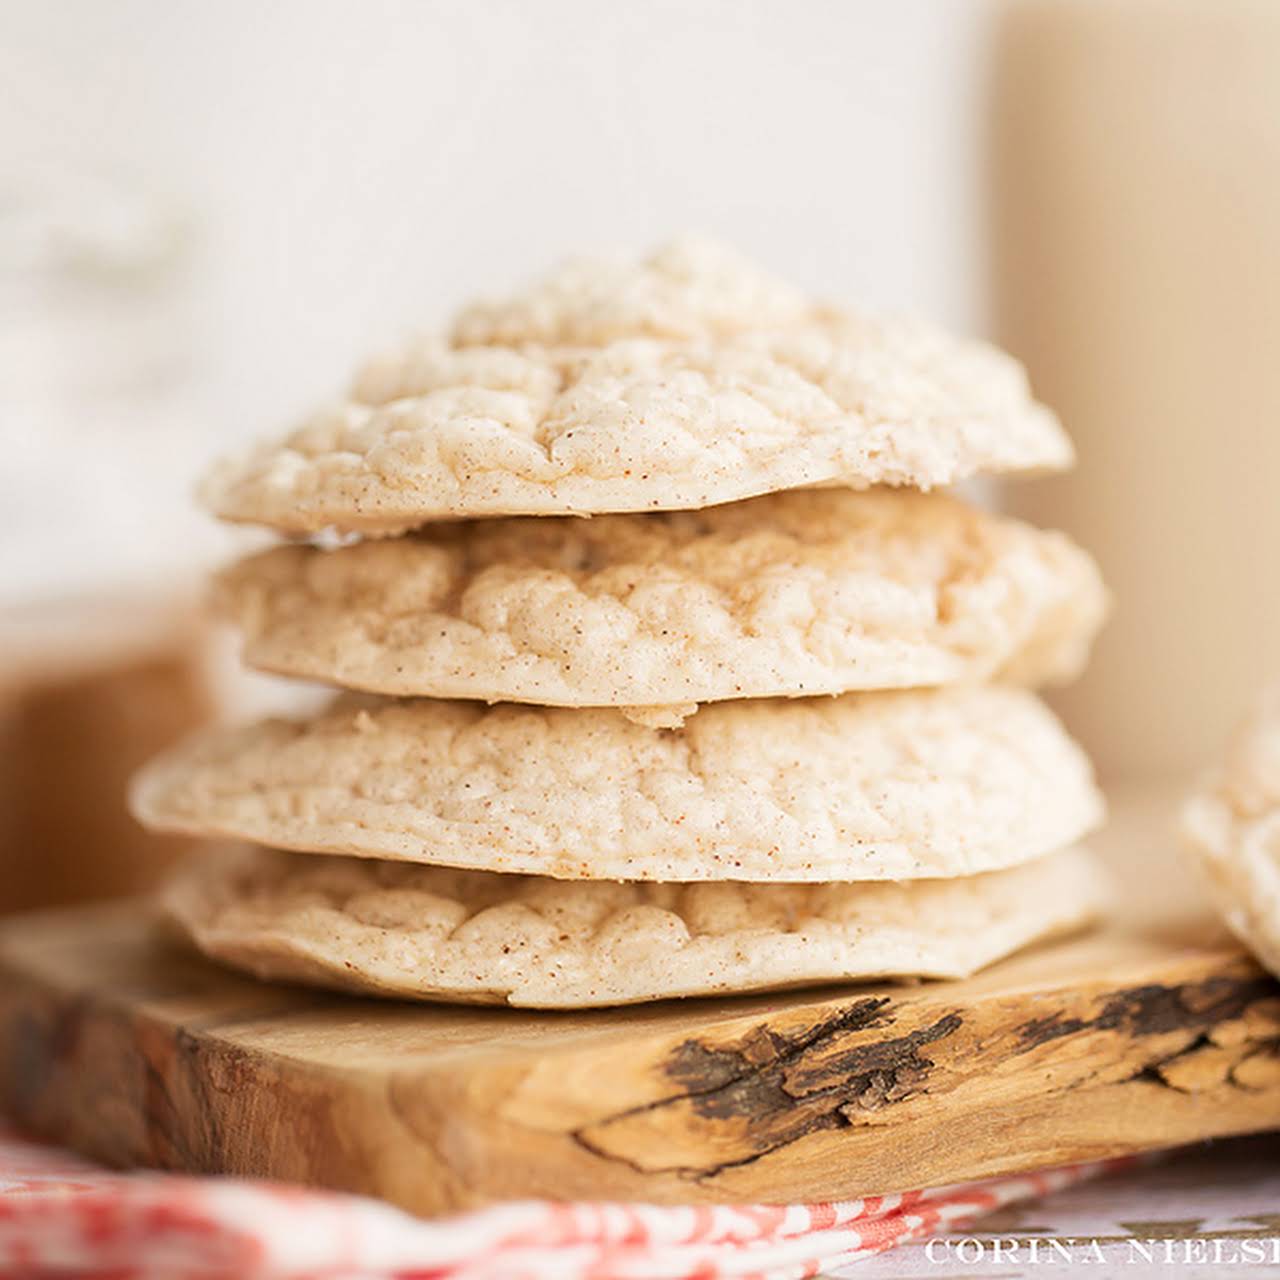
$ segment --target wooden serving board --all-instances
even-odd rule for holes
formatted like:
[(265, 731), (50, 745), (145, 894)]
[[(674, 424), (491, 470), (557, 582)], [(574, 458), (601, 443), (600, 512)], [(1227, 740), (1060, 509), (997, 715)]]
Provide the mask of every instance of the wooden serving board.
[(785, 1201), (850, 1197), (1165, 1146), (1199, 1138), (1280, 1126), (1280, 987), (1221, 932), (1182, 877), (1167, 829), (1169, 806), (1153, 799), (1124, 805), (1105, 842), (1121, 869), (1121, 917), (1097, 934), (1027, 952), (967, 982), (865, 986), (572, 1014), (436, 1007), (338, 997), (244, 980), (154, 939), (136, 906), (86, 909), (14, 920), (0, 931), (0, 1105), (26, 1126), (113, 1164), (265, 1176), (373, 1194), (426, 1214), (519, 1196), (645, 1199), (658, 1202)]

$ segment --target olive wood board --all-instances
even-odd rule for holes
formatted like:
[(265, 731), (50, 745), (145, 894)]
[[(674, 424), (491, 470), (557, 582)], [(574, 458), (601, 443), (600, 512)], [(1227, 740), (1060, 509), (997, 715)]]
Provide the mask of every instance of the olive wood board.
[(1116, 918), (1092, 934), (1033, 949), (966, 981), (863, 985), (573, 1013), (417, 1005), (268, 985), (235, 975), (161, 940), (136, 902), (15, 918), (0, 928), (0, 1104), (21, 1126), (111, 1164), (267, 1177), (375, 1195), (425, 1215), (521, 1196), (662, 1202), (789, 1202), (846, 1198), (1157, 1148), (1217, 1135), (1280, 1128), (1280, 988), (1224, 933), (1182, 868), (1169, 830), (1172, 798), (1162, 791), (1123, 799), (1099, 845), (1119, 875)]

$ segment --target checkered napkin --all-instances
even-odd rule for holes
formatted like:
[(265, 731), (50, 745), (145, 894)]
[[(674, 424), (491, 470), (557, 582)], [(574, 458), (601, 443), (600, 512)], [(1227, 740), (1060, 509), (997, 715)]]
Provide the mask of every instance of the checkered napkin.
[(722, 1277), (792, 1280), (941, 1231), (1014, 1202), (1070, 1186), (1123, 1162), (1102, 1162), (974, 1183), (826, 1204), (768, 1206), (665, 1207), (598, 1203), (514, 1202), (443, 1220), (424, 1221), (372, 1199), (241, 1180), (108, 1171), (59, 1149), (34, 1145), (0, 1128), (0, 1276), (129, 1280), (505, 1280), (717, 1280)]

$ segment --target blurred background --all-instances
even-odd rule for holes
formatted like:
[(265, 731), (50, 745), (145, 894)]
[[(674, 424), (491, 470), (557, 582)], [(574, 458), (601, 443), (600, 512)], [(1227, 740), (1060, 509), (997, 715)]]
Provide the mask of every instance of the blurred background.
[[(239, 676), (192, 610), (202, 569), (230, 552), (234, 540), (191, 509), (191, 481), (211, 455), (271, 432), (339, 388), (361, 354), (481, 293), (500, 291), (583, 249), (643, 248), (681, 229), (714, 234), (817, 293), (880, 309), (922, 313), (960, 332), (992, 336), (1028, 362), (1038, 394), (1060, 411), (1082, 454), (1073, 477), (1010, 487), (991, 498), (1039, 522), (1067, 528), (1099, 555), (1118, 604), (1088, 677), (1058, 702), (1109, 778), (1190, 772), (1211, 756), (1280, 653), (1280, 7), (1266, 0), (647, 0), (643, 5), (574, 0), (0, 0), (0, 852), (0, 907), (127, 886), (169, 855), (119, 817), (118, 792), (131, 767), (184, 724), (270, 697)], [(121, 851), (88, 876), (85, 844)]]

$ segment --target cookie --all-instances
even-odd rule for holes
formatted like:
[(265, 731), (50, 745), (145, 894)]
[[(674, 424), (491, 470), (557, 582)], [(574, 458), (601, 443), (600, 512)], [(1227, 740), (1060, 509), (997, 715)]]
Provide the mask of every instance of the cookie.
[(1031, 398), (1022, 366), (987, 345), (954, 340), (917, 323), (872, 318), (813, 303), (716, 245), (684, 241), (667, 246), (640, 263), (575, 263), (533, 290), (506, 302), (466, 309), (445, 337), (423, 339), (372, 363), (356, 379), (347, 399), (325, 409), (285, 438), (215, 466), (202, 487), (203, 502), (218, 515), (299, 535), (326, 529), (385, 536), (442, 518), (522, 514), (560, 515), (698, 508), (779, 490), (810, 486), (944, 485), (978, 473), (1061, 469), (1072, 462), (1071, 445), (1053, 415)]
[(215, 593), (222, 612), (243, 630), (245, 660), (264, 670), (380, 693), (518, 701), (561, 706), (653, 705), (936, 685), (996, 677), (1031, 684), (1069, 680), (1079, 672), (1105, 612), (1106, 594), (1092, 559), (1065, 538), (967, 506), (941, 494), (880, 490), (861, 493), (830, 490), (782, 493), (700, 511), (576, 518), (513, 518), (433, 525), (411, 536), (326, 550), (302, 545), (277, 547), (243, 561), (220, 575)]
[(1233, 739), (1226, 759), (1189, 802), (1182, 817), (1187, 844), (1204, 870), (1217, 906), (1235, 934), (1274, 972), (1280, 975), (1280, 689), (1278, 685)]
[(1081, 927), (1095, 915), (1102, 899), (1101, 875), (1090, 857), (1079, 848), (1062, 851), (1022, 866), (946, 881), (831, 885), (669, 884), (566, 881), (293, 853), (233, 844), (197, 855), (169, 884), (163, 900), (167, 913), (203, 953), (259, 976), (382, 995), (546, 1008), (584, 1008), (675, 997), (772, 989), (882, 977), (963, 977), (1042, 938)]
[(677, 730), (645, 727), (610, 709), (556, 709), (432, 700), (389, 701), (348, 695), (319, 717), (202, 732), (145, 768), (133, 788), (133, 810), (146, 824), (169, 832), (230, 837), (285, 848), (575, 879), (793, 881), (833, 881), (958, 876), (1018, 863), (1074, 841), (1098, 821), (1103, 807), (1086, 758), (1036, 696), (1014, 688), (981, 686), (810, 699), (710, 703)]

